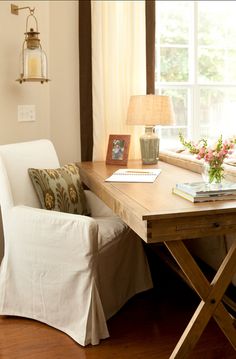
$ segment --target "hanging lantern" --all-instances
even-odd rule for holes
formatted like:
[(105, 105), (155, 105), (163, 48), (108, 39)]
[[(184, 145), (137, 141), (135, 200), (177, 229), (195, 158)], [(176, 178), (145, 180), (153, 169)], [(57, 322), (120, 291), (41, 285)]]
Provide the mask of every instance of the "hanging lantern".
[[(34, 15), (34, 9), (27, 7), (19, 8), (15, 5), (11, 5), (12, 13), (18, 14), (18, 10), (28, 8), (30, 12), (30, 16), (29, 14), (26, 21), (26, 26), (25, 39), (22, 46), (22, 51), (20, 55), (20, 77), (15, 81), (19, 81), (20, 85), (23, 82), (39, 82), (43, 83), (49, 81), (48, 76), (48, 70), (47, 59), (46, 55), (41, 46), (39, 37), (37, 36), (41, 33), (38, 32), (38, 23), (36, 18)], [(28, 29), (29, 20), (33, 20), (35, 23), (35, 31), (33, 27)]]

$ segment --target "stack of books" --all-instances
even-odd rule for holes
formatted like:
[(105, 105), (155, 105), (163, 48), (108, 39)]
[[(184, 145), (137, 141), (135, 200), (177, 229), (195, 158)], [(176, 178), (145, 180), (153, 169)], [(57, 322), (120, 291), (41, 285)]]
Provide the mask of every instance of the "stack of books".
[(173, 189), (173, 193), (178, 195), (194, 203), (198, 202), (202, 202), (222, 200), (236, 200), (236, 183), (232, 182), (223, 182), (220, 184), (214, 185), (210, 185), (204, 182), (194, 182), (192, 183), (177, 183)]

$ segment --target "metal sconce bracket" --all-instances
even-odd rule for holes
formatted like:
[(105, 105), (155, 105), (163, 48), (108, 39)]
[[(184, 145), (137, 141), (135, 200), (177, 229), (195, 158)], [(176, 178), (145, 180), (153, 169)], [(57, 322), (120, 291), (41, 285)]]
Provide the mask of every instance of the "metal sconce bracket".
[(25, 9), (29, 9), (30, 13), (33, 13), (35, 9), (36, 8), (31, 9), (31, 8), (27, 6), (28, 7), (23, 7), (19, 8), (17, 5), (11, 4), (11, 13), (17, 15), (19, 15), (19, 10)]

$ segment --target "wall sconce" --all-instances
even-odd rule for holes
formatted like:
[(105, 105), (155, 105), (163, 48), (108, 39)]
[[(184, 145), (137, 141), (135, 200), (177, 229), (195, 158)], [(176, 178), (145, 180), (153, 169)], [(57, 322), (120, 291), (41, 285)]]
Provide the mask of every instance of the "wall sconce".
[[(48, 69), (47, 58), (45, 53), (42, 49), (40, 42), (38, 29), (38, 23), (34, 13), (35, 8), (31, 9), (30, 7), (19, 7), (11, 3), (11, 13), (17, 15), (18, 15), (19, 10), (28, 9), (30, 13), (26, 20), (26, 26), (25, 39), (22, 46), (22, 51), (20, 57), (20, 77), (15, 81), (19, 81), (20, 85), (23, 82), (41, 82), (42, 84), (49, 81), (48, 76)], [(33, 19), (35, 23), (35, 30), (31, 27), (28, 31), (28, 24), (30, 19)]]

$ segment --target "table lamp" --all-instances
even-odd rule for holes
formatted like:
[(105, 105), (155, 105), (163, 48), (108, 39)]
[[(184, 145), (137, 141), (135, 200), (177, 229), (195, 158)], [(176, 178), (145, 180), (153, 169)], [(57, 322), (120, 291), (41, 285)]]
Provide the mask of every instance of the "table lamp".
[(141, 155), (143, 164), (156, 164), (159, 156), (159, 143), (160, 141), (157, 135), (154, 131), (155, 130), (154, 125), (169, 125), (173, 124), (174, 120), (174, 116), (171, 98), (169, 96), (155, 95), (140, 95), (138, 96), (131, 96), (128, 109), (127, 122), (128, 125), (145, 125), (145, 133), (140, 138)]

